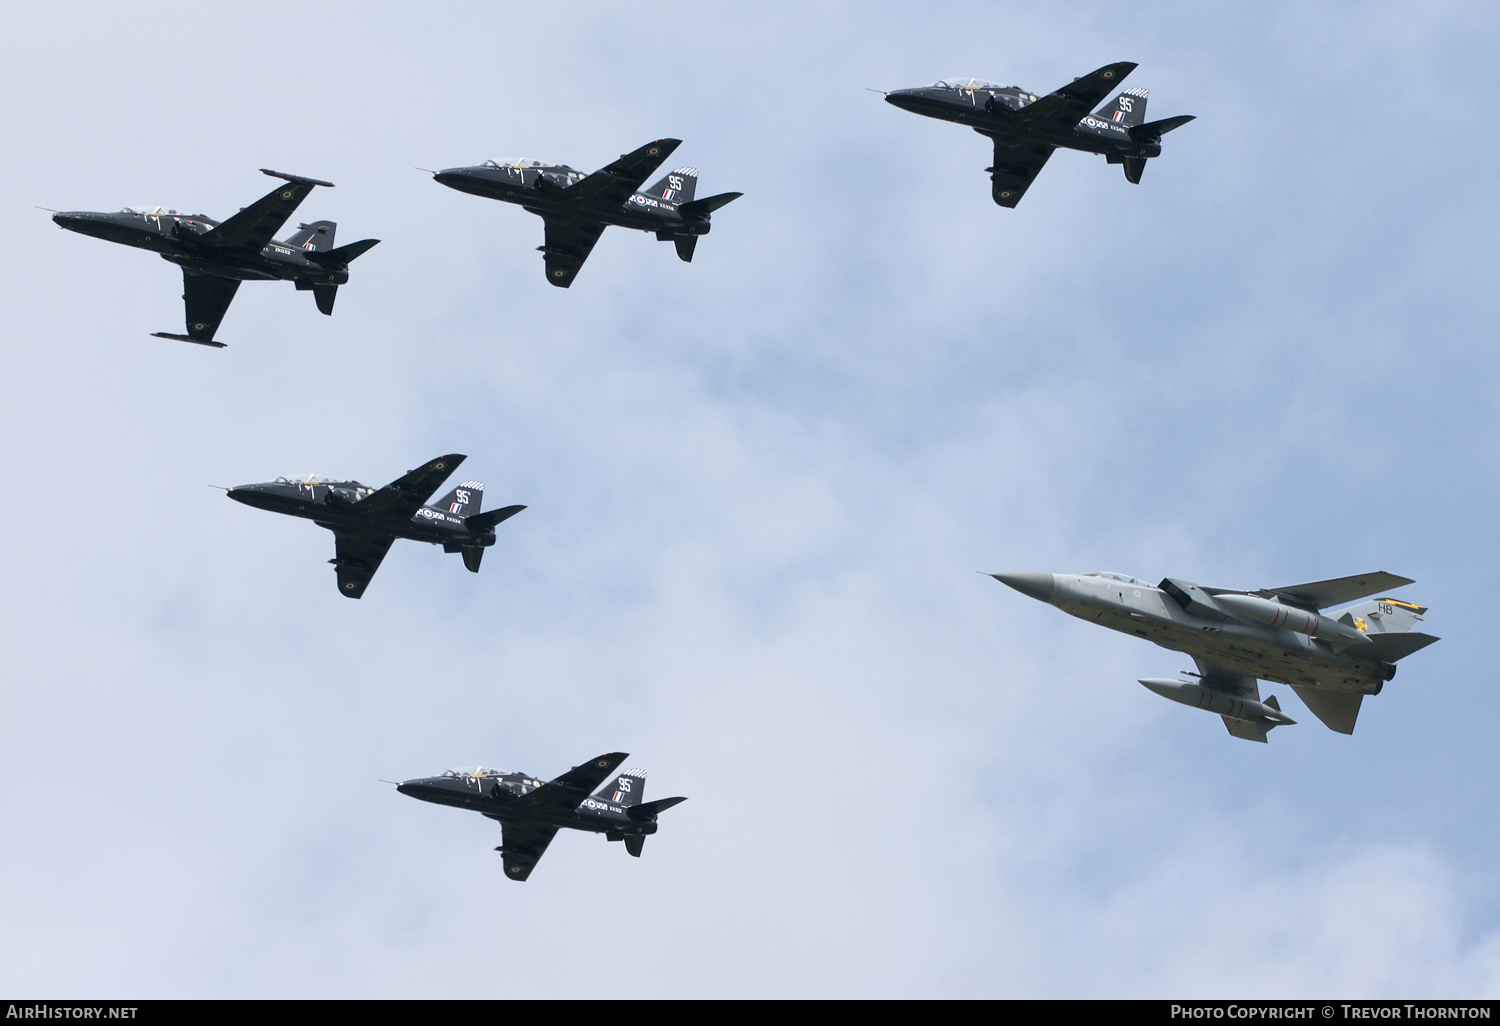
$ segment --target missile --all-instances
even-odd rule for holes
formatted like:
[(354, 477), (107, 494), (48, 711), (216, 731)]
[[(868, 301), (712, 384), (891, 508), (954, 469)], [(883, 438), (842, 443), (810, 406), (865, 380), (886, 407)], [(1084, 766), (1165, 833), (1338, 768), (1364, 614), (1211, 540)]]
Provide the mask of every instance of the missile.
[(1291, 725), (1297, 722), (1281, 712), (1273, 696), (1263, 703), (1249, 699), (1235, 697), (1220, 691), (1182, 680), (1168, 679), (1141, 679), (1140, 683), (1155, 693), (1171, 700), (1234, 719), (1262, 725), (1268, 729), (1280, 725)]
[(1254, 596), (1239, 594), (1218, 594), (1213, 596), (1214, 603), (1229, 612), (1247, 619), (1274, 627), (1284, 627), (1294, 632), (1325, 640), (1343, 643), (1369, 644), (1371, 640), (1359, 631), (1323, 615)]

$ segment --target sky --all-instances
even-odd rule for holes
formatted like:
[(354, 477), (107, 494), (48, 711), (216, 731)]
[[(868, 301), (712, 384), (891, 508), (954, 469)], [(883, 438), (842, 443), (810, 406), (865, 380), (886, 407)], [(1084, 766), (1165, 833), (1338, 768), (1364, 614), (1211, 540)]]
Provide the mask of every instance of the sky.
[[(5, 344), (0, 347), (0, 612), (8, 672), (0, 680), (0, 991), (45, 997), (1492, 997), (1500, 991), (1499, 698), (1487, 627), (1496, 584), (1495, 136), (1488, 109), (1500, 18), (1490, 4), (1427, 4), (463, 5), (12, 5), (0, 41)], [(1416, 579), (1396, 596), (1431, 607), (1422, 628), (1444, 640), (1407, 660), (1348, 737), (1324, 729), (1283, 686), (1265, 686), (1300, 723), (1253, 745), (1135, 683), (1186, 668), (1186, 657), (1075, 621), (980, 574), (1100, 569), (1249, 589), (1383, 570)], [(149, 254), (58, 230), (43, 210), (163, 205), (223, 218), (268, 190), (265, 167), (326, 179), (295, 216), (338, 221), (340, 244), (374, 236), (328, 319), (285, 282), (243, 286), (210, 350), (149, 337), (183, 329), (178, 270)], [(1098, 157), (1059, 151), (1015, 211), (990, 202), (985, 139), (886, 105), (875, 91), (970, 75), (1044, 92), (1116, 60), (1135, 60), (1153, 118), (1194, 113), (1134, 186)], [(672, 161), (701, 169), (700, 194), (740, 190), (687, 265), (647, 234), (609, 229), (570, 290), (545, 284), (535, 216), (437, 186), (419, 170), (524, 156), (592, 169), (661, 136), (684, 139)], [(230, 502), (215, 488), (310, 472), (378, 485), (453, 451), (492, 507), (524, 502), (475, 576), (437, 548), (398, 541), (360, 602), (337, 595), (325, 531)], [(503, 879), (493, 821), (402, 797), (387, 783), (479, 763), (546, 777), (617, 749), (648, 770), (647, 798), (686, 794), (636, 860), (597, 836), (564, 831), (523, 886)]]

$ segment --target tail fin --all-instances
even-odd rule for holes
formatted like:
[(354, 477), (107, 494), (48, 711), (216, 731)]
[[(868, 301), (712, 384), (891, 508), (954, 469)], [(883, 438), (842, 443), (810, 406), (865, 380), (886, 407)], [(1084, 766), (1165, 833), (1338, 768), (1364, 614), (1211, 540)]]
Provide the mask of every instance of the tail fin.
[(311, 223), (299, 223), (297, 232), (287, 240), (287, 245), (295, 248), (319, 252), (327, 252), (333, 248), (337, 224), (331, 221), (318, 221)]
[(682, 204), (679, 208), (679, 213), (688, 218), (700, 218), (705, 217), (743, 195), (738, 192), (729, 192)]
[(440, 510), (448, 514), (465, 517), (478, 512), (482, 507), (483, 483), (476, 481), (468, 481), (459, 485), (438, 501), (430, 504), (432, 508)]
[(382, 240), (374, 239), (366, 239), (335, 249), (321, 251), (322, 262), (346, 265), (378, 244)]
[(1144, 123), (1144, 116), (1147, 104), (1148, 92), (1145, 88), (1131, 88), (1123, 91), (1112, 100), (1100, 107), (1093, 115), (1097, 118), (1109, 121), (1127, 128), (1135, 127)]
[(1360, 603), (1345, 610), (1338, 618), (1339, 622), (1368, 634), (1373, 634), (1409, 631), (1417, 623), (1422, 621), (1428, 608), (1399, 600), (1386, 597)]
[(630, 769), (606, 781), (595, 794), (594, 798), (629, 807), (639, 805), (644, 792), (645, 774), (643, 770)]
[(644, 195), (680, 204), (692, 201), (695, 193), (698, 173), (697, 168), (683, 167), (672, 171), (648, 188), (642, 191)]
[(336, 298), (338, 285), (325, 285), (319, 284), (312, 287), (318, 309), (325, 315), (332, 315)]

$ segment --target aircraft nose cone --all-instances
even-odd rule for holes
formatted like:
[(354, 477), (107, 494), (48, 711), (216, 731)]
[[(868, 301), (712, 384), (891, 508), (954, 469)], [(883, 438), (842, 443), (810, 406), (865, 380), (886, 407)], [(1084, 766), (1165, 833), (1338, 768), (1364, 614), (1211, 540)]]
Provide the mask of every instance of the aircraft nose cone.
[(911, 89), (900, 89), (887, 92), (884, 97), (887, 102), (903, 109), (914, 109), (917, 90)]
[(76, 230), (78, 226), (85, 222), (86, 218), (78, 213), (70, 212), (59, 212), (54, 214), (52, 220), (60, 227), (71, 230)]
[(1050, 602), (1055, 586), (1055, 577), (1052, 573), (1030, 572), (992, 573), (995, 579), (1029, 597), (1045, 602)]

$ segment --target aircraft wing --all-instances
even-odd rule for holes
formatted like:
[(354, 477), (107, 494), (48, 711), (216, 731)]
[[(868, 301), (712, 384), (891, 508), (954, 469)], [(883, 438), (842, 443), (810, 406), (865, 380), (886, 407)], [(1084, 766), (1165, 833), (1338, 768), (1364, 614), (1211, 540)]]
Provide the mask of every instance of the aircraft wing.
[(1051, 121), (1059, 127), (1070, 128), (1096, 108), (1138, 65), (1128, 61), (1111, 64), (1086, 75), (1022, 108), (1016, 112), (1020, 118), (1032, 121)]
[(406, 474), (358, 502), (353, 508), (375, 519), (403, 522), (411, 518), (426, 502), (466, 457), (460, 453), (441, 456)]
[(644, 145), (588, 176), (566, 190), (566, 194), (578, 199), (603, 201), (623, 204), (680, 144), (680, 139), (660, 139)]
[(602, 755), (573, 769), (523, 796), (518, 800), (528, 806), (545, 806), (556, 812), (570, 812), (609, 778), (617, 767), (628, 757), (626, 753), (616, 752)]
[(1033, 143), (1016, 146), (1003, 146), (997, 138), (994, 147), (994, 161), (992, 167), (988, 169), (992, 178), (992, 197), (995, 203), (1003, 207), (1015, 208), (1054, 151), (1054, 147), (1041, 143)]
[(336, 567), (340, 593), (354, 599), (360, 598), (394, 541), (394, 536), (360, 532), (356, 533), (335, 531), (336, 549), (336, 558), (331, 561)]
[(191, 340), (210, 344), (237, 291), (240, 281), (183, 269), (187, 332)]
[(204, 245), (219, 248), (246, 248), (257, 252), (272, 240), (274, 236), (314, 187), (331, 183), (287, 175), (262, 169), (264, 173), (288, 179), (269, 193), (199, 237)]
[(545, 222), (545, 244), (541, 248), (545, 258), (547, 280), (553, 285), (563, 288), (570, 286), (606, 226), (602, 223), (547, 218)]
[(1285, 602), (1314, 610), (1318, 610), (1339, 605), (1413, 583), (1413, 580), (1385, 572), (1375, 572), (1366, 574), (1277, 588), (1260, 589), (1252, 594), (1267, 598), (1279, 598)]
[[(1198, 667), (1202, 686), (1225, 693), (1234, 697), (1260, 702), (1258, 679), (1222, 669), (1205, 660), (1194, 657), (1195, 663)], [(1267, 743), (1267, 727), (1258, 723), (1252, 723), (1227, 716), (1221, 716), (1228, 732), (1238, 738)]]
[(513, 880), (525, 881), (558, 831), (558, 827), (537, 823), (502, 823), (502, 845), (498, 850), (502, 853), (506, 875)]

